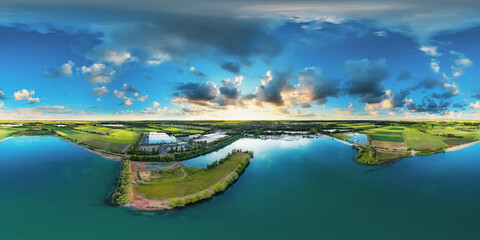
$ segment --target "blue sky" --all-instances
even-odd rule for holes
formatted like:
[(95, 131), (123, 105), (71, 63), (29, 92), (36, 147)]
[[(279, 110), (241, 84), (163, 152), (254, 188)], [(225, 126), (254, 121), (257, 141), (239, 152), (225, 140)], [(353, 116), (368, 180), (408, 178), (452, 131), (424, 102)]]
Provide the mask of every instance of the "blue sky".
[(0, 118), (5, 120), (30, 119), (114, 119), (125, 120), (148, 119), (317, 119), (478, 119), (480, 112), (479, 62), (480, 6), (474, 2), (428, 1), (420, 4), (413, 1), (283, 1), (232, 1), (227, 3), (219, 1), (143, 1), (133, 4), (127, 1), (86, 2), (60, 1), (6, 1), (0, 8)]

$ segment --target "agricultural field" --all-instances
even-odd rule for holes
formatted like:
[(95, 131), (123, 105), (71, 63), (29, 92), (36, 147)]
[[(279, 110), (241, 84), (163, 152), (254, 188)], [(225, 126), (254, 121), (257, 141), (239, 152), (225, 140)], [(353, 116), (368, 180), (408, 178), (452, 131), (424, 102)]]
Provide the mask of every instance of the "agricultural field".
[(368, 134), (372, 144), (376, 147), (392, 149), (402, 149), (406, 148), (405, 140), (403, 135), (404, 127), (391, 126), (387, 127), (374, 128), (367, 130), (361, 131), (361, 133)]
[(434, 150), (447, 147), (449, 146), (442, 141), (449, 139), (446, 137), (440, 136), (428, 134), (429, 133), (424, 133), (416, 129), (410, 128), (405, 128), (404, 131), (405, 138), (407, 142), (407, 147), (411, 149), (420, 151), (427, 150)]
[(82, 126), (80, 127), (76, 127), (73, 129), (67, 129), (55, 130), (58, 134), (74, 141), (80, 143), (100, 149), (109, 151), (120, 152), (126, 152), (129, 146), (136, 143), (141, 135), (137, 132), (120, 129), (112, 128), (89, 126)]
[(148, 199), (160, 199), (158, 200), (180, 197), (200, 192), (201, 191), (212, 187), (237, 169), (240, 163), (250, 155), (242, 152), (237, 152), (232, 155), (232, 157), (210, 170), (191, 168), (183, 166), (179, 168), (160, 172), (161, 178), (152, 178), (146, 181), (138, 183), (134, 186), (134, 192)]

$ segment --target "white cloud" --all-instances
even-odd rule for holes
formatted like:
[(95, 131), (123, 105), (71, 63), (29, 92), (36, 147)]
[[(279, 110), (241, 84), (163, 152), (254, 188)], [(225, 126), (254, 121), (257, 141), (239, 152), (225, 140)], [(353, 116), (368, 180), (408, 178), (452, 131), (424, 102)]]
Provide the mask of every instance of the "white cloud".
[(464, 69), (472, 67), (474, 65), (473, 62), (462, 53), (454, 51), (450, 51), (450, 54), (457, 56), (457, 58), (455, 61), (455, 66), (451, 66), (453, 78), (454, 77), (459, 77), (464, 74)]
[(107, 88), (104, 86), (100, 87), (97, 87), (92, 89), (94, 95), (100, 96), (104, 96), (105, 94), (109, 92)]
[(0, 102), (0, 107), (1, 109), (4, 105), (4, 102)]
[(74, 64), (72, 61), (68, 61), (68, 62), (63, 64), (57, 69), (49, 69), (44, 72), (44, 77), (48, 78), (67, 77), (71, 77), (73, 74), (72, 67), (73, 69)]
[(123, 105), (129, 106), (133, 104), (132, 99), (128, 98), (122, 103), (120, 104)]
[(378, 31), (374, 32), (374, 36), (375, 35), (379, 37), (387, 37), (388, 35), (386, 31)]
[(477, 103), (471, 103), (470, 106), (471, 109), (480, 109), (480, 101), (475, 102)]
[(82, 66), (81, 71), (84, 78), (89, 82), (93, 84), (102, 83), (107, 84), (113, 81), (116, 71), (112, 69), (101, 63), (95, 63), (90, 66), (91, 67)]
[(436, 46), (422, 46), (418, 49), (420, 50), (426, 54), (427, 55), (436, 57), (441, 56), (441, 53), (437, 52), (438, 47)]
[(28, 100), (28, 104), (34, 104), (40, 102), (39, 98), (34, 98), (30, 95), (34, 95), (35, 93), (35, 91), (33, 90), (29, 92), (28, 90), (24, 89), (14, 93), (14, 97), (16, 101), (23, 100)]
[(122, 51), (124, 52), (120, 52), (110, 51), (112, 52), (108, 52), (104, 58), (104, 60), (114, 63), (116, 65), (120, 65), (126, 61), (128, 60), (132, 60), (134, 59), (130, 53), (128, 52)]
[(165, 53), (157, 53), (150, 59), (145, 62), (148, 64), (153, 66), (158, 65), (166, 61), (169, 61), (171, 59), (170, 55), (169, 55)]
[(155, 101), (152, 103), (153, 108), (154, 107), (157, 107), (161, 104)]
[(433, 59), (432, 58), (430, 65), (432, 71), (436, 73), (438, 73), (440, 70), (439, 62)]
[(125, 92), (124, 91), (120, 91), (114, 90), (114, 96), (118, 98), (122, 98), (125, 97)]
[(137, 93), (135, 93), (134, 96), (136, 99), (143, 102), (147, 99), (149, 99), (149, 96), (147, 95), (142, 96)]

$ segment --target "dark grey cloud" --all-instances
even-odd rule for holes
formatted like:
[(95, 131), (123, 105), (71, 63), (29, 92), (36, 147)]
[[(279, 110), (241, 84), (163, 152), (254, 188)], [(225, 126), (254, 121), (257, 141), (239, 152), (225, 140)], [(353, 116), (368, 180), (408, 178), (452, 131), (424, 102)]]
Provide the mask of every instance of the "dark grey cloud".
[(270, 103), (274, 105), (279, 106), (283, 105), (284, 101), (281, 94), (283, 91), (291, 89), (292, 87), (290, 83), (293, 77), (290, 71), (273, 70), (268, 72), (266, 76), (261, 76), (262, 85), (258, 86), (255, 93), (257, 100), (260, 101)]
[(443, 87), (445, 83), (441, 78), (427, 77), (421, 81), (414, 87), (412, 89), (424, 88), (425, 89), (432, 89), (438, 87)]
[(221, 66), (223, 69), (231, 72), (235, 74), (239, 74), (240, 72), (240, 65), (236, 63), (228, 61), (225, 62), (221, 64)]
[(215, 99), (218, 93), (218, 90), (215, 85), (211, 82), (204, 82), (202, 83), (188, 83), (182, 84), (176, 88), (179, 92), (173, 94), (178, 97), (183, 97), (192, 102), (209, 102)]
[(385, 88), (383, 82), (388, 76), (387, 66), (384, 59), (380, 59), (375, 61), (370, 61), (366, 59), (361, 60), (349, 60), (345, 62), (345, 70), (349, 76), (349, 80), (345, 83), (344, 91), (350, 95), (360, 97), (360, 101), (364, 103), (380, 103), (385, 97)]
[(459, 109), (464, 110), (466, 109), (468, 105), (464, 102), (458, 102), (460, 103), (455, 103), (452, 105), (454, 108), (458, 108)]
[(480, 90), (476, 90), (475, 92), (474, 90), (474, 94), (472, 96), (473, 98), (480, 99)]
[(438, 99), (448, 99), (453, 97), (458, 94), (458, 90), (455, 88), (448, 88), (447, 90), (442, 93), (438, 93), (436, 92), (432, 94), (432, 97)]
[(232, 81), (229, 79), (224, 79), (226, 80), (222, 80), (221, 86), (219, 89), (221, 94), (226, 97), (230, 99), (235, 99), (239, 97), (241, 93), (239, 87), (241, 83), (242, 82)]
[(8, 95), (7, 97), (4, 92), (1, 90), (0, 91), (0, 100), (4, 100), (8, 99)]
[(123, 92), (127, 93), (125, 94), (130, 94), (137, 93), (138, 91), (134, 86), (126, 83), (124, 83), (122, 87), (123, 88)]
[(401, 81), (405, 80), (409, 80), (413, 78), (412, 75), (412, 73), (410, 71), (406, 70), (402, 71), (397, 77), (397, 80)]
[(393, 93), (393, 99), (392, 103), (394, 108), (396, 108), (400, 107), (400, 108), (404, 106), (406, 102), (405, 100), (410, 93), (411, 92), (407, 89), (403, 89), (398, 93)]
[(429, 97), (425, 97), (422, 102), (421, 104), (417, 104), (414, 102), (409, 102), (406, 104), (406, 108), (411, 111), (418, 112), (422, 112), (434, 114), (442, 114), (448, 111), (448, 106), (449, 108), (450, 103), (446, 101), (441, 101), (438, 103), (434, 101), (435, 100)]

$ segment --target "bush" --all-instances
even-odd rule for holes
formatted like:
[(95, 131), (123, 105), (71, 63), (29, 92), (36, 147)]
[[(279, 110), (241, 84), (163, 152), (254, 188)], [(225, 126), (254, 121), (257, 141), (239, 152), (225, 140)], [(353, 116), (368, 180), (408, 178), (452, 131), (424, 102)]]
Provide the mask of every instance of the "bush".
[(172, 198), (174, 199), (169, 200), (167, 204), (172, 207), (175, 208), (181, 207), (185, 206), (185, 203), (183, 199), (176, 198)]
[(121, 169), (117, 186), (116, 190), (112, 197), (112, 201), (115, 203), (122, 204), (127, 204), (130, 200), (130, 196), (132, 185), (131, 181), (132, 181), (131, 173), (130, 168), (130, 161), (125, 159), (122, 163)]

